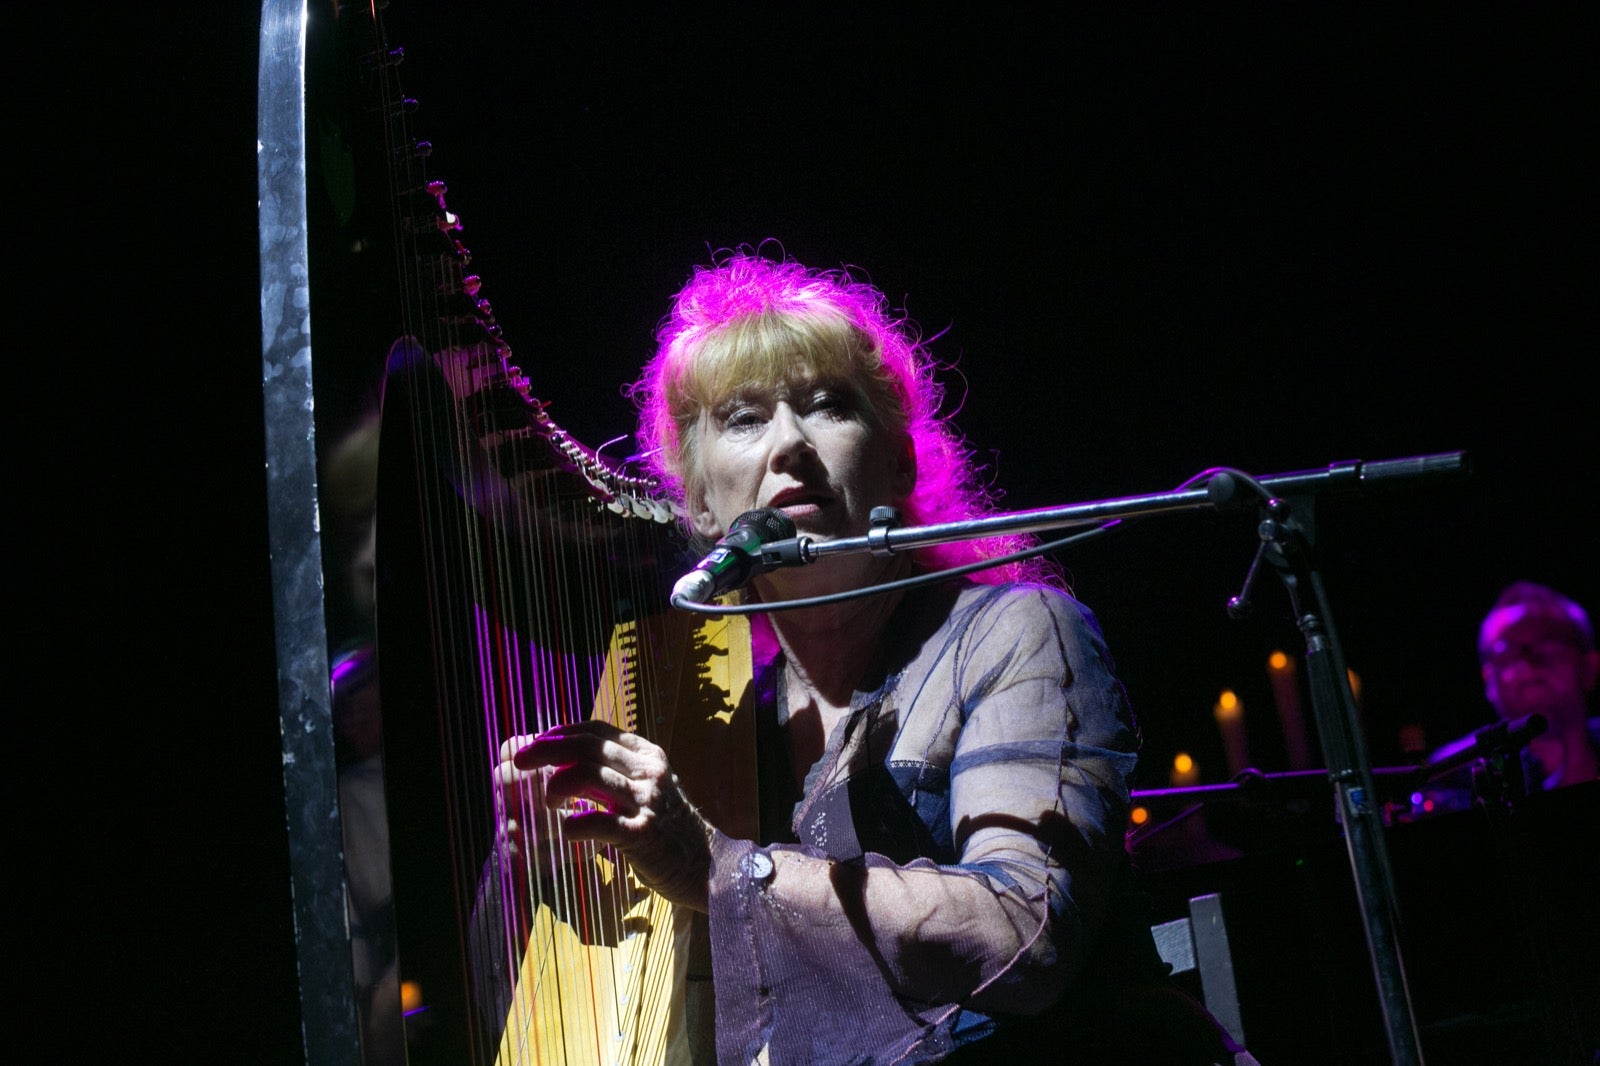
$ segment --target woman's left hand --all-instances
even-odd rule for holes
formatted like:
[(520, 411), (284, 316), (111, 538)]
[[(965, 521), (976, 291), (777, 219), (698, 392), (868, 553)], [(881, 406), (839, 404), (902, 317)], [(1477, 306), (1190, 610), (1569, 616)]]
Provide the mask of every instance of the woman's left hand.
[(711, 826), (689, 801), (660, 746), (601, 721), (590, 720), (551, 728), (512, 756), (517, 769), (553, 768), (544, 781), (544, 803), (562, 814), (565, 836), (613, 845), (623, 852), (637, 878), (653, 891), (676, 903), (701, 911), (708, 910)]

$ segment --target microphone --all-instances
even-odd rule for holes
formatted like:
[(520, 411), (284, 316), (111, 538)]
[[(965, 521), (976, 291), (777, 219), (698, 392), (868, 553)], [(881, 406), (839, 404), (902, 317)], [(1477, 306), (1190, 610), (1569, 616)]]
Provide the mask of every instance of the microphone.
[(727, 532), (698, 564), (675, 583), (670, 601), (703, 604), (723, 593), (741, 587), (757, 574), (783, 562), (779, 556), (766, 554), (763, 547), (779, 540), (793, 540), (796, 536), (796, 525), (787, 514), (777, 509), (759, 509), (744, 513), (732, 522)]
[(1428, 755), (1422, 767), (1430, 780), (1476, 759), (1517, 752), (1528, 745), (1531, 740), (1547, 731), (1548, 719), (1540, 713), (1532, 713), (1512, 720), (1492, 723), (1447, 744)]

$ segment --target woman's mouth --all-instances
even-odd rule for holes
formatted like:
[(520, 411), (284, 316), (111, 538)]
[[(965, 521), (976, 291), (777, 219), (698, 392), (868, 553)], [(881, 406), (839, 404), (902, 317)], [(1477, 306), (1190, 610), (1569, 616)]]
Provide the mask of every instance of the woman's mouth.
[(818, 513), (829, 500), (826, 495), (805, 490), (794, 489), (782, 491), (774, 495), (768, 503), (769, 507), (782, 510), (792, 518), (796, 518)]

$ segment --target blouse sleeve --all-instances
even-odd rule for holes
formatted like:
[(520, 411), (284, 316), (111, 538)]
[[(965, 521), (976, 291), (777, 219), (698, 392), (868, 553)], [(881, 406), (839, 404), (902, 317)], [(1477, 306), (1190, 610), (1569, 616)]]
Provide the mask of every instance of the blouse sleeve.
[(765, 1048), (771, 1062), (920, 1061), (935, 1059), (962, 1038), (961, 1027), (985, 1013), (1034, 1013), (1050, 1007), (1076, 972), (1107, 904), (1120, 858), (1137, 733), (1098, 627), (1088, 609), (1062, 593), (1039, 586), (993, 589), (951, 617), (931, 662), (910, 668), (900, 684), (912, 702), (901, 711), (903, 732), (914, 716), (941, 715), (932, 737), (952, 736), (949, 820), (958, 862), (944, 866), (924, 857), (901, 865), (869, 852), (860, 864), (833, 861), (806, 845), (760, 847), (719, 835), (714, 842), (711, 910), (720, 1060), (749, 1063)]

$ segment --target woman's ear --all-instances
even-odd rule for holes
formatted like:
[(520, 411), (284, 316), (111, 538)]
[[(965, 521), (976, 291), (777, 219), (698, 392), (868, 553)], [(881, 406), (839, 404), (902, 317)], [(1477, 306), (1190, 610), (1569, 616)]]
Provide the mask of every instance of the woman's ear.
[(696, 534), (712, 542), (722, 535), (723, 531), (703, 493), (697, 493), (686, 500), (687, 508), (691, 516), (691, 524)]
[(915, 445), (908, 435), (902, 441), (897, 456), (893, 482), (893, 486), (897, 496), (902, 502), (910, 496), (917, 483), (917, 461)]

